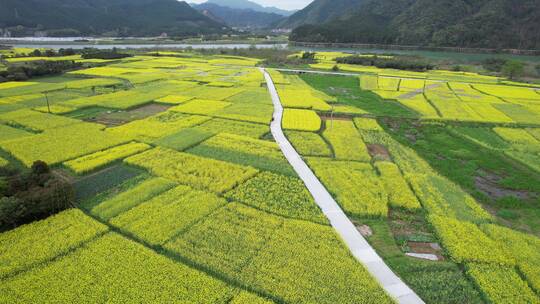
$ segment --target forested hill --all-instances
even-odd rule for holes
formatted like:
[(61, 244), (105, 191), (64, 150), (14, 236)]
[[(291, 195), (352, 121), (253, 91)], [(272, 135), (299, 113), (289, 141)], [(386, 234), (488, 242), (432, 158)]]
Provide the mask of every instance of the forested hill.
[(313, 2), (305, 8), (297, 12), (281, 22), (277, 27), (282, 28), (294, 28), (306, 24), (318, 24), (330, 21), (341, 16), (348, 13), (351, 9), (355, 9), (359, 7), (361, 3), (365, 2), (365, 0), (319, 0)]
[(214, 33), (222, 31), (223, 25), (208, 18), (189, 6), (186, 2), (174, 0), (0, 0), (0, 28), (5, 34), (6, 30), (14, 36), (25, 36), (32, 35), (37, 32), (44, 32), (50, 36), (104, 35), (111, 36), (153, 36), (165, 33), (174, 36), (205, 33)]
[[(445, 46), (487, 48), (540, 49), (540, 0), (477, 0), (473, 1), (463, 0), (366, 0), (350, 6), (349, 13), (322, 24), (310, 24), (306, 22), (294, 30), (290, 37), (291, 41), (312, 42), (333, 42), (414, 45)], [(327, 2), (327, 0), (316, 0), (314, 4)]]

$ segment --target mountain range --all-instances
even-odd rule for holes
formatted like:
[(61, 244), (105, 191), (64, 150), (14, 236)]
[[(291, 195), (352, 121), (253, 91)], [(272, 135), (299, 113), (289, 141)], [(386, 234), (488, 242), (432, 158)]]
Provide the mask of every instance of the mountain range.
[(328, 42), (438, 46), (496, 48), (540, 49), (540, 0), (372, 0), (315, 0), (312, 4), (280, 23), (281, 27), (295, 28), (290, 37), (290, 41), (315, 42)]
[(209, 0), (205, 3), (215, 4), (220, 6), (234, 9), (251, 10), (257, 12), (270, 13), (288, 17), (297, 11), (284, 10), (279, 8), (273, 7), (266, 7), (254, 2), (247, 0)]
[(192, 4), (192, 7), (198, 10), (206, 16), (214, 20), (225, 24), (231, 27), (239, 28), (260, 29), (268, 28), (277, 23), (287, 18), (284, 16), (279, 14), (257, 11), (251, 9), (241, 8), (232, 8), (209, 2), (201, 4)]
[(222, 32), (226, 30), (226, 26), (205, 16), (183, 1), (171, 0), (0, 0), (0, 33), (9, 34), (16, 36), (30, 36), (35, 34), (53, 36), (71, 36), (94, 35), (117, 36), (155, 36), (165, 33), (171, 36), (180, 36)]

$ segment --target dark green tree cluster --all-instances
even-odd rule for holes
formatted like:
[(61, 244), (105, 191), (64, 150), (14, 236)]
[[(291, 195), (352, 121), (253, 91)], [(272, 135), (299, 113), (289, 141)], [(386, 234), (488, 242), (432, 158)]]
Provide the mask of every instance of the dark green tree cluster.
[(23, 224), (42, 219), (71, 207), (74, 200), (74, 191), (72, 186), (67, 182), (59, 178), (51, 172), (47, 164), (41, 161), (36, 161), (28, 173), (22, 173), (12, 169), (0, 169), (0, 231), (11, 229)]
[(423, 61), (418, 58), (409, 57), (401, 56), (393, 56), (392, 58), (382, 57), (378, 57), (376, 54), (372, 57), (356, 56), (351, 56), (339, 58), (336, 59), (337, 63), (346, 64), (350, 64), (368, 66), (374, 66), (380, 68), (386, 68), (404, 70), (417, 71), (419, 72), (431, 70), (435, 68), (433, 64)]
[(34, 77), (50, 75), (58, 75), (68, 71), (82, 67), (82, 63), (78, 63), (74, 61), (35, 61), (24, 64), (10, 64), (5, 71), (0, 71), (0, 82), (7, 81), (24, 81)]

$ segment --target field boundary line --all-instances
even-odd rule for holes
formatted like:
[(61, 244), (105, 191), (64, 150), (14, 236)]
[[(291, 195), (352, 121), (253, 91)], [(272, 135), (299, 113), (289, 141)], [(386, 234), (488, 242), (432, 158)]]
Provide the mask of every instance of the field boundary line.
[(366, 269), (379, 283), (383, 288), (397, 303), (404, 304), (412, 303), (417, 304), (424, 303), (421, 298), (398, 277), (392, 271), (359, 232), (343, 211), (324, 186), (315, 175), (290, 143), (285, 136), (281, 126), (281, 122), (283, 117), (283, 108), (277, 91), (271, 77), (263, 67), (259, 69), (264, 75), (274, 106), (274, 113), (273, 120), (271, 124), (271, 130), (275, 140), (279, 145), (284, 155), (303, 181), (326, 217), (328, 218), (332, 226), (341, 237), (354, 257), (363, 264)]

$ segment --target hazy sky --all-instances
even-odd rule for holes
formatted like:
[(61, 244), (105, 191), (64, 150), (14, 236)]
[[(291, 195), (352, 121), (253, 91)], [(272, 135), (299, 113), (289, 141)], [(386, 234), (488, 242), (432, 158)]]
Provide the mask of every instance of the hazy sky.
[[(252, 1), (260, 4), (264, 6), (271, 6), (278, 7), (284, 9), (290, 10), (297, 9), (301, 9), (308, 5), (309, 3), (313, 1), (314, 0), (250, 0)], [(189, 0), (186, 2), (195, 3), (203, 3), (207, 1), (205, 0)]]

